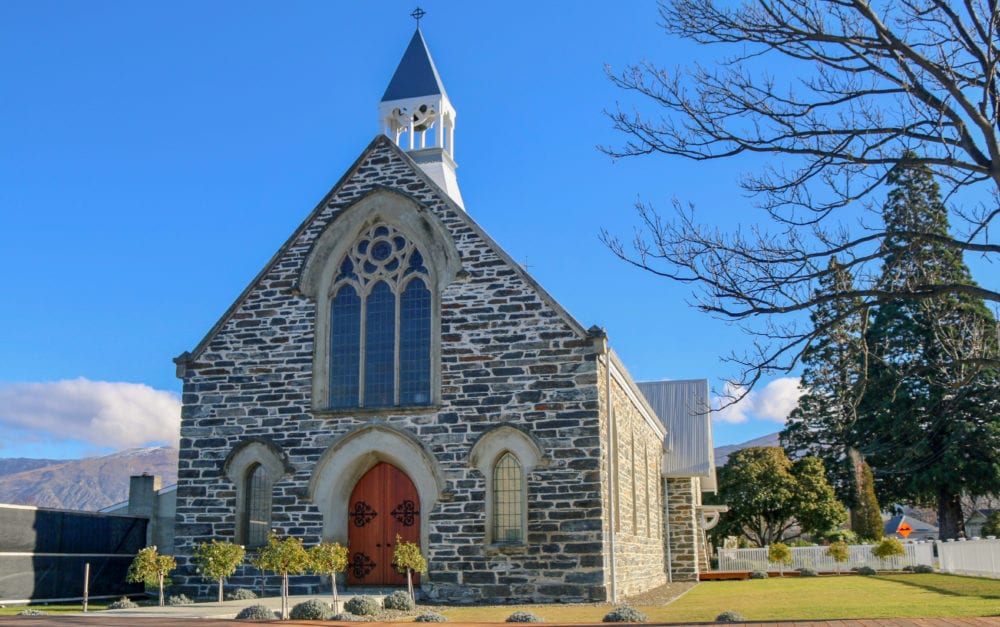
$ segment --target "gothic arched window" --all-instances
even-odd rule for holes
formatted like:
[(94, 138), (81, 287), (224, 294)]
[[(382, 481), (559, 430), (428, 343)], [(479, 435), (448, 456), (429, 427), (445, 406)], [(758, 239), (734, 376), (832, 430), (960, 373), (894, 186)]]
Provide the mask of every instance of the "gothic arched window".
[(243, 512), (244, 516), (241, 535), (244, 543), (247, 547), (260, 547), (267, 544), (271, 521), (271, 481), (264, 466), (258, 463), (251, 466), (247, 471), (245, 481), (245, 487), (243, 492), (245, 500)]
[(421, 253), (403, 234), (388, 225), (380, 224), (367, 230), (357, 241), (341, 262), (330, 293), (329, 408), (336, 409), (356, 407), (379, 408), (398, 406), (426, 405), (431, 403), (431, 293), (428, 288), (428, 272)]
[(494, 466), (493, 473), (492, 542), (497, 544), (518, 543), (523, 542), (523, 512), (524, 488), (522, 468), (516, 457), (511, 452), (505, 452), (499, 458)]

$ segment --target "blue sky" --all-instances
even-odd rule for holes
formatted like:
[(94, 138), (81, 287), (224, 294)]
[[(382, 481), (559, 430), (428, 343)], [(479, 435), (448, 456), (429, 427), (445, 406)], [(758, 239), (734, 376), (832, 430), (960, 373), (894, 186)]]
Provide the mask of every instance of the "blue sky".
[[(0, 457), (74, 457), (152, 443), (175, 443), (180, 387), (171, 358), (192, 348), (379, 131), (375, 108), (412, 34), (414, 2), (64, 2), (28, 0), (0, 2), (0, 274), (5, 289), (0, 314)], [(574, 1), (485, 3), (424, 0), (423, 31), (457, 114), (455, 139), (460, 187), (470, 214), (583, 324), (606, 326), (613, 345), (637, 380), (708, 378), (716, 388), (735, 371), (719, 359), (748, 341), (737, 330), (687, 307), (690, 289), (637, 271), (614, 258), (597, 239), (602, 228), (628, 237), (637, 221), (633, 206), (638, 197), (666, 208), (674, 197), (697, 204), (700, 218), (728, 227), (753, 223), (756, 213), (737, 187), (741, 161), (702, 164), (657, 157), (612, 161), (595, 147), (620, 142), (603, 113), (622, 98), (603, 73), (647, 58), (672, 68), (706, 53), (667, 36), (658, 28), (655, 2)], [(777, 430), (795, 395), (794, 380), (777, 380), (715, 424), (716, 444), (739, 442)]]

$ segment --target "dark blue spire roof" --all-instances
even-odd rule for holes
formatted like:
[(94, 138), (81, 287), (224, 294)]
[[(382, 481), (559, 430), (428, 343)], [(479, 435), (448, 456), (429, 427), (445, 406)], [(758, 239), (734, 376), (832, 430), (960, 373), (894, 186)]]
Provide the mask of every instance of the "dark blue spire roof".
[(430, 95), (445, 95), (444, 88), (419, 27), (414, 34), (381, 100), (383, 102)]

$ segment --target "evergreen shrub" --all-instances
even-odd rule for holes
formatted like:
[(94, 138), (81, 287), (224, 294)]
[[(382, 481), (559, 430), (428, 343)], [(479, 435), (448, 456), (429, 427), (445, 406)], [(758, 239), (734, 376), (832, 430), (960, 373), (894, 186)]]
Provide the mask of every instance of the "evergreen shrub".
[(134, 609), (139, 607), (138, 603), (133, 602), (126, 597), (122, 597), (120, 600), (115, 601), (108, 605), (108, 609), (114, 610), (119, 609)]
[(877, 574), (876, 570), (868, 566), (864, 566), (857, 568), (855, 572), (859, 575), (866, 576), (872, 576)]
[(180, 594), (172, 595), (168, 597), (167, 601), (167, 605), (172, 606), (176, 606), (189, 605), (194, 603), (194, 601), (185, 595), (186, 594)]
[(750, 573), (749, 578), (752, 579), (767, 579), (769, 576), (766, 571), (759, 570), (755, 570)]
[(816, 577), (817, 573), (814, 569), (806, 567), (798, 569), (799, 577)]

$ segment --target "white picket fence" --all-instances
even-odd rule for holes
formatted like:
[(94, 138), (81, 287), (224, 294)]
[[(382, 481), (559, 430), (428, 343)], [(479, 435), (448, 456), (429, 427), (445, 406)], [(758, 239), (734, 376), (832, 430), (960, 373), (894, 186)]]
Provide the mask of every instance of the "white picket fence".
[(956, 574), (971, 575), (994, 578), (1000, 578), (1000, 539), (973, 539), (975, 540), (937, 542), (939, 571)]
[[(847, 561), (839, 564), (833, 558), (826, 554), (827, 546), (791, 547), (792, 557), (792, 564), (783, 568), (788, 571), (807, 567), (817, 571), (846, 571), (856, 567), (868, 566), (877, 569), (889, 570), (922, 564), (934, 566), (934, 553), (933, 544), (929, 542), (903, 544), (907, 554), (897, 558), (879, 559), (872, 555), (871, 550), (874, 545), (849, 545), (850, 554)], [(768, 561), (768, 548), (722, 549), (721, 547), (718, 551), (719, 559), (719, 571), (730, 571), (779, 570), (778, 565)]]

